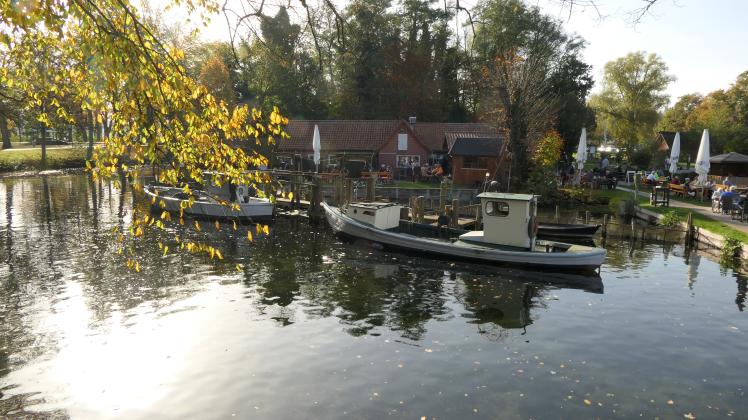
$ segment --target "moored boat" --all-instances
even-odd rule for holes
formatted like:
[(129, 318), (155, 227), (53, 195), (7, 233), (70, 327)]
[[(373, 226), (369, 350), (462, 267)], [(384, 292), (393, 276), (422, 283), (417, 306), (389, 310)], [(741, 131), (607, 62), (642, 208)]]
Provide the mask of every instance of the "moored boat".
[[(243, 186), (236, 187), (234, 192), (229, 186), (209, 188), (205, 191), (196, 189), (191, 191), (194, 200), (191, 206), (187, 205), (189, 201), (189, 195), (181, 189), (167, 186), (149, 185), (144, 187), (145, 194), (152, 200), (156, 208), (178, 213), (183, 208), (186, 215), (201, 218), (235, 218), (253, 221), (264, 221), (274, 218), (274, 205), (269, 199), (252, 196), (248, 188)], [(164, 203), (162, 208), (160, 202)]]
[(327, 221), (335, 232), (378, 243), (384, 246), (435, 255), (440, 257), (464, 259), (489, 263), (509, 264), (540, 268), (598, 268), (605, 259), (605, 250), (582, 245), (576, 245), (553, 241), (537, 240), (538, 231), (536, 219), (537, 199), (534, 195), (493, 193), (484, 193), (478, 196), (481, 200), (484, 230), (464, 233), (456, 239), (449, 240), (412, 235), (398, 231), (401, 205), (389, 203), (354, 203), (339, 208), (323, 203)]
[(571, 224), (545, 223), (540, 222), (538, 226), (538, 236), (542, 238), (552, 238), (559, 239), (563, 238), (576, 239), (591, 239), (602, 225), (582, 224)]

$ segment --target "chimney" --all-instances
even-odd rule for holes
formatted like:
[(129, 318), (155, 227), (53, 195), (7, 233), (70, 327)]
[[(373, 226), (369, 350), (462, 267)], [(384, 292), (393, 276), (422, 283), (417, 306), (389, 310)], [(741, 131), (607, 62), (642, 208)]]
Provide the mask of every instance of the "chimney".
[(417, 120), (416, 117), (417, 116), (410, 116), (408, 119), (410, 125), (413, 126), (415, 125)]

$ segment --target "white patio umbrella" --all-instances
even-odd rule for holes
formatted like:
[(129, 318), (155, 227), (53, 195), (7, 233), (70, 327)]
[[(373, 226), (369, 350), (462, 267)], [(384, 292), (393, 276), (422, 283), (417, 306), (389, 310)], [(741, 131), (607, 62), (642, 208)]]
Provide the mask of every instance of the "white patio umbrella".
[(680, 133), (676, 132), (675, 136), (671, 150), (670, 159), (670, 166), (669, 170), (672, 175), (677, 171), (678, 167), (677, 166), (679, 158), (680, 152)]
[(710, 168), (710, 155), (709, 148), (710, 138), (708, 129), (704, 129), (701, 140), (696, 159), (695, 171), (698, 175), (698, 185), (705, 185)]
[(314, 154), (313, 158), (318, 172), (320, 160), (321, 142), (319, 130), (316, 124), (314, 128), (313, 141), (313, 148)]
[(587, 128), (582, 128), (576, 156), (577, 168), (575, 175), (575, 184), (579, 184), (581, 181), (581, 171), (586, 161), (587, 154), (586, 129)]

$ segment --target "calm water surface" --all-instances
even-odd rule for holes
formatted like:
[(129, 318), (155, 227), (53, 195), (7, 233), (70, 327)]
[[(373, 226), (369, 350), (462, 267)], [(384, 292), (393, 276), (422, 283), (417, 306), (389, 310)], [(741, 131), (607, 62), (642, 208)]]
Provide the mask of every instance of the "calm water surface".
[(608, 259), (599, 277), (580, 283), (577, 277), (429, 260), (375, 250), (363, 243), (344, 243), (322, 228), (312, 228), (302, 221), (280, 219), (268, 235), (247, 242), (247, 227), (203, 225), (201, 236), (219, 244), (226, 259), (216, 264), (202, 256), (159, 252), (157, 242), (173, 245), (178, 226), (165, 233), (150, 232), (136, 246), (142, 272), (127, 271), (113, 227), (127, 227), (133, 207), (133, 196), (76, 174), (48, 178), (0, 179), (0, 417), (143, 418), (417, 418), (684, 418), (748, 417), (745, 389), (748, 382), (748, 317), (744, 311), (747, 279), (696, 253), (687, 254), (680, 245), (608, 241)]

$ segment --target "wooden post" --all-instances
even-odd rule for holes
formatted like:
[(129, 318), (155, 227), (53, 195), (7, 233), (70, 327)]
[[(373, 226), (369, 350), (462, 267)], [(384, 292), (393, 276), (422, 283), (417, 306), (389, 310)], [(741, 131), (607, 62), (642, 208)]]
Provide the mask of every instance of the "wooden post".
[(555, 221), (556, 223), (560, 223), (560, 216), (559, 205), (556, 205), (555, 208)]
[(303, 186), (303, 175), (297, 175), (296, 179), (297, 183), (296, 182), (297, 187), (296, 188), (297, 192), (294, 195), (295, 205), (297, 209), (301, 210), (301, 198)]
[(447, 196), (447, 186), (446, 182), (442, 181), (440, 185), (439, 202), (439, 212), (443, 211), (445, 209)]
[(345, 203), (349, 204), (353, 202), (353, 179), (349, 178), (345, 178)]
[(589, 224), (590, 214), (589, 210), (588, 212), (587, 210), (585, 213), (585, 224)]
[(686, 246), (690, 245), (693, 239), (693, 221), (692, 214), (693, 213), (689, 212), (686, 224), (687, 224), (685, 242)]
[(602, 237), (605, 238), (606, 238), (607, 234), (608, 218), (608, 214), (604, 214), (603, 218), (602, 233)]
[(411, 196), (409, 200), (408, 206), (410, 210), (410, 218), (411, 222), (416, 220), (417, 208), (416, 210), (415, 198)]
[(376, 177), (376, 176), (371, 175), (368, 180), (367, 191), (367, 201), (372, 202), (375, 200)]
[(451, 227), (455, 228), (458, 227), (459, 217), (459, 201), (458, 199), (454, 199), (453, 198), (451, 207), (452, 211), (451, 218)]
[(321, 180), (318, 175), (313, 177), (312, 182), (310, 205), (307, 214), (308, 214), (310, 223), (314, 225), (318, 224), (322, 220), (321, 197)]
[(422, 196), (420, 196), (415, 199), (417, 212), (416, 215), (416, 220), (419, 224), (424, 222), (424, 206), (425, 198)]

